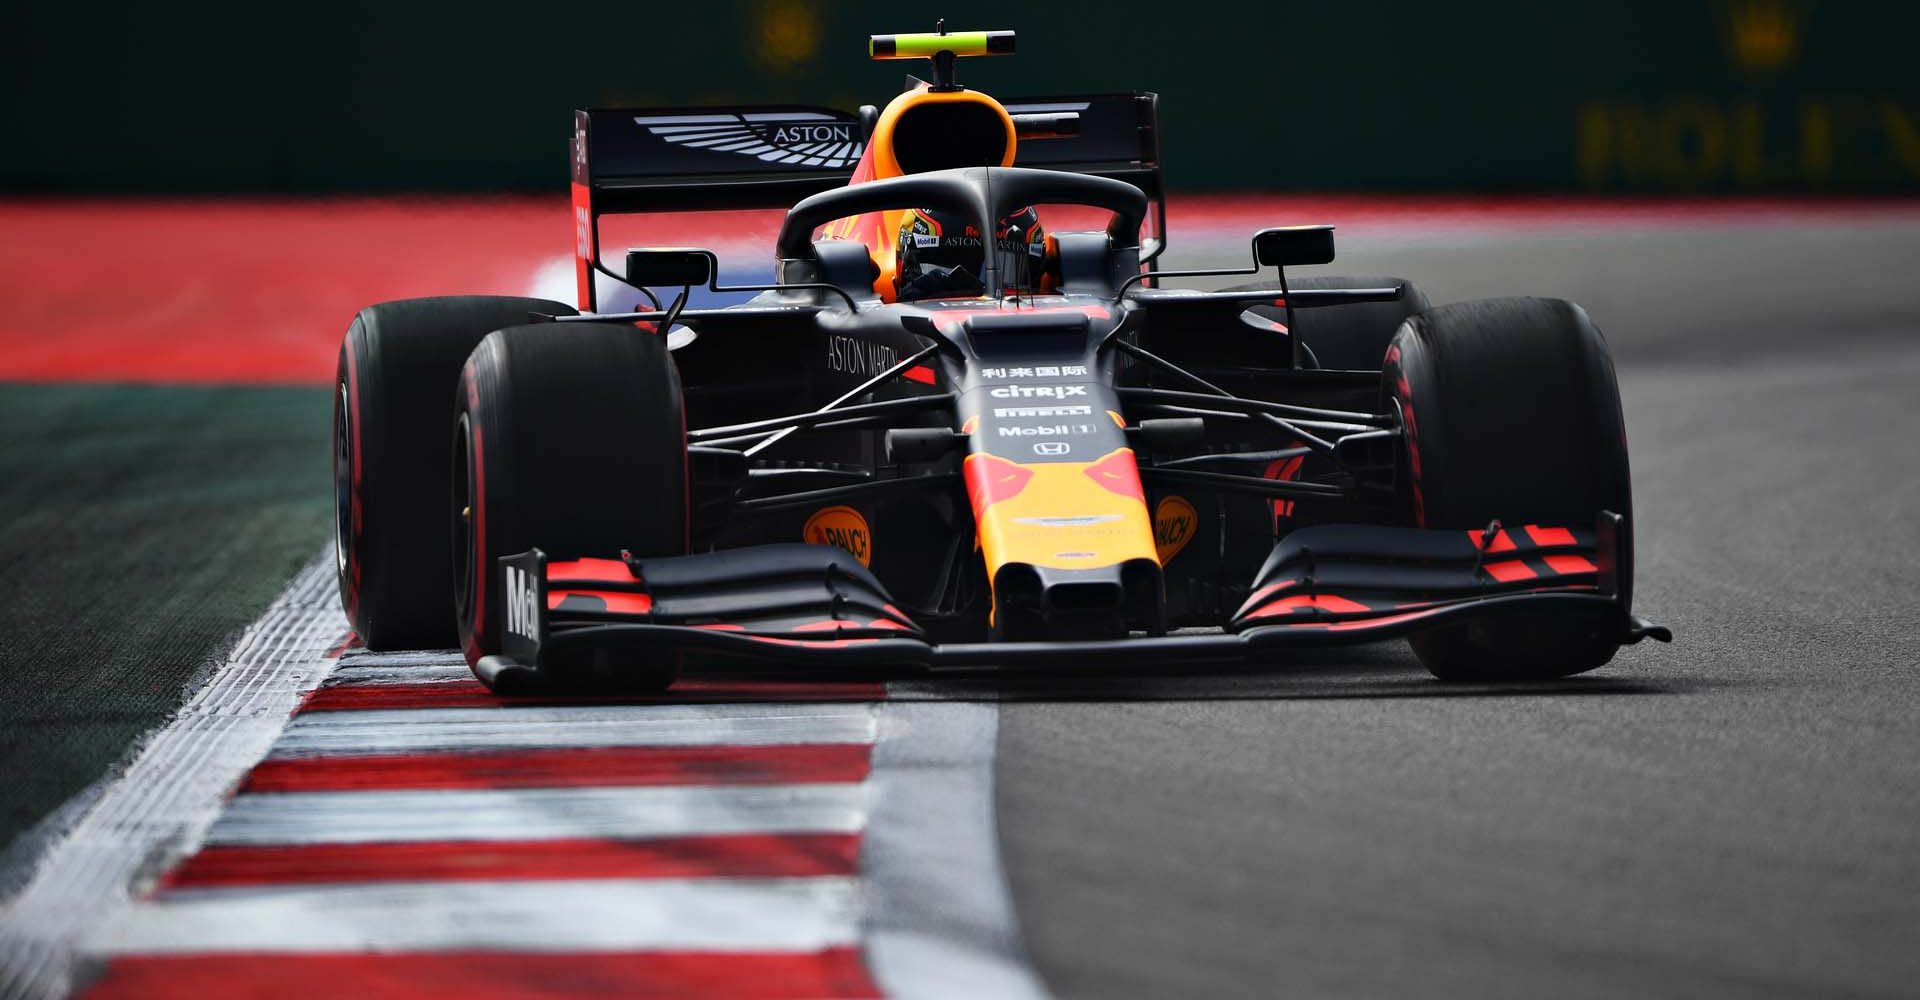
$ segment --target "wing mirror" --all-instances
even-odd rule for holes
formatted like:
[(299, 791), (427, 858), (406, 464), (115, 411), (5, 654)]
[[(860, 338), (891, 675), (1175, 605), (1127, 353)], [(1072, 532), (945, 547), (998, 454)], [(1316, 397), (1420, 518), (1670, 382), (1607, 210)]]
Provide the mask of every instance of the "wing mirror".
[(852, 312), (858, 312), (858, 305), (846, 290), (828, 283), (808, 282), (722, 286), (718, 282), (720, 268), (717, 254), (705, 248), (629, 248), (626, 254), (626, 283), (640, 289), (651, 299), (653, 287), (679, 287), (680, 292), (666, 309), (661, 329), (669, 329), (686, 304), (693, 289), (699, 287), (718, 293), (779, 290), (783, 291), (816, 290), (838, 295)]
[(1029, 113), (1012, 115), (1017, 137), (1021, 141), (1030, 140), (1077, 137), (1082, 131), (1079, 112), (1062, 112), (1058, 113)]
[(1279, 267), (1313, 265), (1329, 263), (1335, 259), (1333, 235), (1334, 226), (1329, 225), (1307, 225), (1300, 226), (1269, 228), (1255, 233), (1253, 247), (1257, 265)]
[(708, 286), (714, 275), (716, 257), (711, 251), (702, 249), (678, 249), (638, 248), (626, 252), (626, 280), (629, 284), (646, 287), (675, 287)]

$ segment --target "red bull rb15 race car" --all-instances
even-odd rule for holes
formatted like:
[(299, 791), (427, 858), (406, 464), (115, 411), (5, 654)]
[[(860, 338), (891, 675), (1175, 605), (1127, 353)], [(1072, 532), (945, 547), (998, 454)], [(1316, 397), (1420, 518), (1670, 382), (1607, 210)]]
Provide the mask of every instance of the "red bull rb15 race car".
[[(991, 669), (1102, 670), (1281, 665), (1305, 647), (1404, 636), (1432, 673), (1449, 680), (1530, 680), (1575, 674), (1607, 663), (1621, 645), (1669, 632), (1632, 614), (1632, 500), (1621, 404), (1605, 341), (1583, 310), (1567, 301), (1520, 297), (1435, 306), (1404, 280), (1290, 275), (1335, 259), (1331, 226), (1289, 226), (1251, 233), (1251, 266), (1227, 272), (1157, 270), (1166, 241), (1156, 95), (1131, 92), (1001, 101), (955, 82), (959, 58), (1012, 52), (1011, 31), (873, 36), (873, 57), (929, 59), (932, 71), (881, 108), (596, 109), (576, 112), (572, 152), (578, 303), (465, 295), (372, 305), (353, 320), (340, 353), (334, 420), (338, 566), (344, 607), (363, 642), (376, 650), (461, 645), (478, 677), (497, 692), (659, 688), (683, 673), (741, 671), (791, 676)], [(783, 208), (771, 281), (727, 286), (718, 255), (704, 249), (629, 248), (616, 275), (599, 244), (609, 214)], [(1182, 278), (1255, 276), (1219, 291), (1177, 287)], [(725, 293), (752, 297), (711, 308), (689, 300)], [(1072, 232), (1048, 218), (1105, 220)]]

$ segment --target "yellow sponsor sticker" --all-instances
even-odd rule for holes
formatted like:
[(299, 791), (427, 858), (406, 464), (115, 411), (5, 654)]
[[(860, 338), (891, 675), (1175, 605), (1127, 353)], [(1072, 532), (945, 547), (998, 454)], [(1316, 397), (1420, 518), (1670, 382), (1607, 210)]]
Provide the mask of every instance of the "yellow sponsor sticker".
[(1159, 562), (1164, 565), (1180, 552), (1193, 536), (1197, 527), (1197, 512), (1190, 502), (1181, 496), (1170, 495), (1161, 499), (1155, 509), (1153, 521), (1155, 547)]
[(857, 510), (847, 506), (833, 506), (816, 511), (803, 526), (803, 540), (808, 543), (835, 546), (855, 556), (862, 566), (870, 566), (871, 552), (871, 534), (867, 521)]

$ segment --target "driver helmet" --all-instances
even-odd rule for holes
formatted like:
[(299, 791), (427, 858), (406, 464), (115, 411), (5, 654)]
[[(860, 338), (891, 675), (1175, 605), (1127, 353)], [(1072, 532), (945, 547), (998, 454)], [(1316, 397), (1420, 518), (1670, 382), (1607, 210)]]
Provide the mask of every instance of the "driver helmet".
[[(975, 225), (960, 214), (927, 209), (914, 209), (907, 212), (897, 235), (895, 293), (899, 301), (983, 295), (986, 245)], [(1002, 285), (1007, 290), (1034, 292), (1041, 289), (1047, 262), (1047, 239), (1036, 210), (1031, 205), (1000, 220), (991, 244)]]

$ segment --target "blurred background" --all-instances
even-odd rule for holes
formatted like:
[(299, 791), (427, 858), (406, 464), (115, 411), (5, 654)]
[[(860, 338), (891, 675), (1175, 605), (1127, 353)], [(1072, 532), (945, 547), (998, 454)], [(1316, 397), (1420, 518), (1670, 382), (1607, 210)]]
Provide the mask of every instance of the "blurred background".
[[(379, 300), (456, 292), (572, 296), (566, 148), (575, 107), (885, 103), (919, 65), (868, 61), (868, 33), (1016, 28), (1018, 55), (962, 63), (960, 81), (1003, 98), (1140, 89), (1160, 93), (1173, 267), (1244, 263), (1248, 233), (1266, 224), (1337, 223), (1341, 274), (1405, 276), (1438, 303), (1492, 295), (1543, 294), (1580, 301), (1606, 332), (1620, 369), (1634, 450), (1642, 602), (1696, 644), (1621, 657), (1609, 674), (1678, 694), (1660, 713), (1634, 699), (1431, 699), (1426, 734), (1393, 731), (1407, 704), (1370, 712), (1371, 672), (1276, 722), (1266, 703), (1134, 713), (1075, 704), (1007, 713), (1002, 832), (1023, 928), (1045, 976), (1095, 996), (1253, 992), (1271, 970), (1247, 956), (1354, 952), (1357, 996), (1427, 991), (1422, 965), (1376, 959), (1457, 945), (1485, 899), (1408, 895), (1396, 864), (1511, 894), (1513, 924), (1592, 934), (1590, 971), (1617, 956), (1613, 995), (1645, 993), (1646, 976), (1683, 967), (1665, 948), (1726, 958), (1701, 989), (1743, 991), (1793, 971), (1814, 996), (1912, 987), (1894, 968), (1914, 896), (1913, 711), (1911, 601), (1920, 528), (1912, 454), (1920, 272), (1920, 4), (1859, 0), (1403, 0), (907, 4), (857, 0), (733, 0), (672, 4), (98, 2), (7, 5), (0, 75), (0, 766), (0, 897), (85, 800), (74, 798), (180, 703), (181, 691), (329, 540), (329, 405), (339, 338), (358, 308)], [(1548, 803), (1569, 770), (1558, 712), (1624, 744), (1622, 770), (1575, 790), (1647, 825), (1616, 843), (1731, 840), (1724, 854), (1596, 874), (1556, 852), (1595, 836), (1586, 806), (1505, 818), (1505, 786), (1488, 785), (1482, 811), (1420, 801), (1480, 782), (1538, 780)], [(777, 215), (637, 222), (604, 242), (703, 243), (765, 265)], [(1280, 769), (1331, 760), (1325, 801), (1338, 803), (1321, 838), (1249, 825)], [(1830, 849), (1827, 821), (1883, 808), (1899, 814), (1827, 867), (1768, 879)], [(1799, 699), (1786, 649), (1885, 669)], [(1258, 918), (1319, 877), (1349, 922), (1299, 918), (1276, 934)], [(1453, 753), (1401, 754), (1435, 731), (1485, 741), (1488, 766), (1430, 775)], [(1773, 855), (1736, 840), (1786, 810), (1812, 817)], [(1809, 897), (1831, 903), (1820, 926), (1747, 935), (1750, 912), (1801, 916)], [(1501, 859), (1483, 871), (1450, 868), (1433, 817), (1462, 816), (1455, 845)], [(1251, 747), (1270, 747), (1239, 788), (1194, 782)], [(1542, 706), (1538, 744), (1518, 752), (1506, 743), (1521, 702)], [(1615, 880), (1626, 904), (1567, 916), (1559, 904)], [(1502, 979), (1516, 949), (1496, 940), (1470, 993)], [(1842, 700), (1862, 723), (1830, 745), (1819, 726)], [(1831, 559), (1835, 505), (1854, 534), (1848, 559)], [(1505, 866), (1516, 857), (1572, 874), (1522, 881)], [(1433, 690), (1402, 656), (1386, 687)], [(1167, 822), (1111, 812), (1161, 795)], [(1281, 872), (1274, 844), (1321, 845)], [(1328, 863), (1360, 843), (1381, 853), (1365, 865)], [(1705, 787), (1732, 804), (1687, 813)], [(1201, 960), (1245, 981), (1188, 976)], [(1377, 741), (1338, 767), (1344, 739)], [(1208, 756), (1186, 742), (1204, 732), (1222, 741)], [(1147, 899), (1161, 922), (1129, 927)], [(1236, 857), (1203, 872), (1184, 858)]]
[(1862, 0), (1616, 0), (1600, 3), (1227, 0), (1184, 6), (1126, 0), (1089, 4), (974, 3), (955, 10), (861, 0), (723, 0), (702, 4), (603, 4), (538, 8), (487, 0), (459, 5), (354, 0), (322, 6), (247, 3), (18, 5), (4, 16), (15, 53), (7, 60), (0, 189), (22, 193), (291, 193), (557, 190), (572, 107), (794, 102), (853, 108), (896, 92), (904, 65), (867, 62), (863, 42), (869, 32), (929, 30), (942, 13), (959, 26), (1017, 28), (1019, 56), (967, 64), (962, 80), (1001, 96), (1135, 89), (1162, 93), (1169, 183), (1182, 190), (1886, 194), (1920, 189), (1920, 84), (1908, 65), (1920, 6)]

